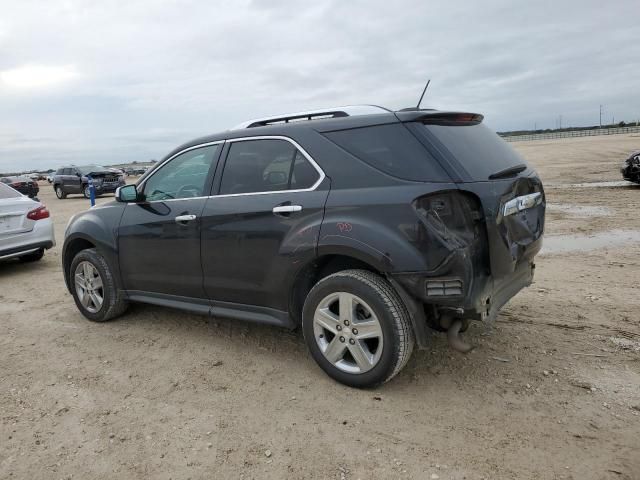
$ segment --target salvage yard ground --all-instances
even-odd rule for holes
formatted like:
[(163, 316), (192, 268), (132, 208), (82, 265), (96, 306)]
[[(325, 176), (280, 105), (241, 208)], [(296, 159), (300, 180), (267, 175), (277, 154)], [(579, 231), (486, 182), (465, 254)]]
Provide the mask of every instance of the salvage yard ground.
[(416, 352), (408, 365), (392, 382), (372, 391), (353, 390), (333, 382), (312, 362), (299, 333), (257, 325), (202, 317), (150, 306), (134, 306), (125, 317), (103, 324), (90, 323), (81, 316), (64, 286), (59, 262), (64, 227), (72, 214), (88, 207), (81, 197), (58, 201), (49, 185), (41, 183), (41, 198), (49, 207), (55, 220), (58, 245), (36, 264), (0, 263), (0, 478), (40, 479), (139, 478), (262, 478), (571, 479), (640, 479), (640, 188), (620, 183), (619, 165), (629, 152), (640, 148), (640, 135), (611, 136), (512, 143), (538, 170), (547, 186), (547, 245), (538, 260), (535, 284), (510, 302), (493, 326), (473, 325), (465, 337), (478, 347), (466, 356), (450, 350), (443, 335), (434, 333), (431, 349)]

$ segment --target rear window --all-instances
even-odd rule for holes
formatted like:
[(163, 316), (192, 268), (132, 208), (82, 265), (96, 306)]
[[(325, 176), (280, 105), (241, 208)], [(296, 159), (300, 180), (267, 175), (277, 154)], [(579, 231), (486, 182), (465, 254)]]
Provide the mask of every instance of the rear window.
[(14, 198), (23, 196), (19, 193), (19, 192), (12, 188), (8, 186), (4, 183), (0, 182), (0, 199)]
[(474, 125), (424, 125), (423, 127), (439, 141), (456, 159), (474, 180), (488, 180), (490, 175), (518, 165), (527, 165), (526, 161), (510, 146), (494, 132), (482, 123)]
[(375, 168), (383, 172), (398, 178), (415, 181), (430, 181), (441, 182), (450, 180), (438, 163), (411, 133), (400, 123), (391, 124), (336, 131), (325, 133), (325, 136), (351, 154)]

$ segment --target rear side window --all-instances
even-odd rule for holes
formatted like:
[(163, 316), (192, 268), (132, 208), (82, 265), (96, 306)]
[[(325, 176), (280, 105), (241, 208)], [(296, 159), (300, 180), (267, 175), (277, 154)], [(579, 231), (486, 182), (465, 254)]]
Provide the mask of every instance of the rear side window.
[(510, 146), (494, 132), (484, 124), (474, 125), (424, 125), (426, 132), (430, 134), (448, 150), (469, 174), (473, 180), (482, 181), (488, 180), (491, 175), (519, 165), (527, 165), (526, 161)]
[(271, 192), (277, 191), (309, 189), (321, 178), (318, 172), (298, 149), (291, 143), (285, 140), (275, 139), (263, 139), (259, 140), (246, 140), (231, 143), (225, 165), (220, 188), (220, 195), (231, 194)]
[(390, 124), (324, 133), (329, 139), (351, 154), (375, 168), (383, 172), (398, 178), (415, 181), (433, 181), (437, 182), (450, 181), (448, 176), (421, 143), (401, 123)]

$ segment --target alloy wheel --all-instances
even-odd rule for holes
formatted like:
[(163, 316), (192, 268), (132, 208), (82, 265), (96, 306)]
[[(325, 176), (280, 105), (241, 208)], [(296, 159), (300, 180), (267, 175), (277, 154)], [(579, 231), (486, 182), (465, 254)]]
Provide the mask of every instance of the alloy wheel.
[(80, 302), (85, 309), (91, 313), (95, 313), (99, 311), (102, 306), (104, 299), (104, 289), (102, 277), (96, 267), (91, 263), (87, 261), (82, 261), (76, 267), (74, 275), (74, 281), (77, 295)]
[(383, 334), (381, 324), (371, 307), (358, 296), (345, 292), (334, 292), (323, 299), (318, 305), (314, 313), (313, 326), (315, 340), (325, 358), (333, 365), (340, 370), (352, 374), (358, 374), (366, 372), (374, 368), (381, 358), (383, 346)]

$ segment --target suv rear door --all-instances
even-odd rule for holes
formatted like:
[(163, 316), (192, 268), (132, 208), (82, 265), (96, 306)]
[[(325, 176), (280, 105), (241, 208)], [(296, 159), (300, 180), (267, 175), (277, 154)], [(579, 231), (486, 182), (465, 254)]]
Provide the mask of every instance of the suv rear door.
[(288, 309), (288, 293), (282, 284), (288, 284), (289, 276), (309, 259), (315, 256), (318, 236), (330, 183), (320, 168), (299, 144), (286, 137), (273, 136), (235, 139), (228, 140), (222, 155), (225, 159), (224, 166), (216, 176), (214, 195), (207, 200), (203, 213), (202, 238), (204, 289), (216, 306), (223, 307), (227, 303), (251, 305), (284, 311)]

